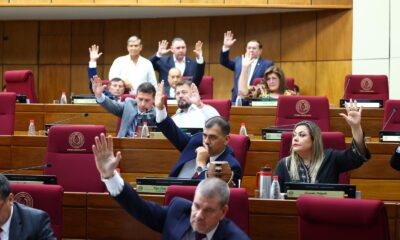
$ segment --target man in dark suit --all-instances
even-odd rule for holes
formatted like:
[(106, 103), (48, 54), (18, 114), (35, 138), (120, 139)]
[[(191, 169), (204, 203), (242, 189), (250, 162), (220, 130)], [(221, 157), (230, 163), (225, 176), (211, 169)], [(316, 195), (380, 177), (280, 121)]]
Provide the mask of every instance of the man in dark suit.
[[(157, 53), (149, 58), (152, 63), (155, 70), (159, 72), (160, 77), (160, 81), (165, 79), (165, 91), (169, 97), (170, 87), (167, 81), (168, 77), (168, 73), (171, 68), (178, 68), (181, 72), (184, 77), (191, 77), (193, 82), (194, 82), (198, 88), (204, 74), (205, 62), (202, 53), (202, 46), (203, 44), (200, 40), (196, 43), (194, 52), (196, 55), (196, 61), (186, 55), (187, 51), (186, 45), (185, 41), (181, 38), (175, 38), (172, 42), (170, 50), (168, 47), (168, 41), (162, 40), (159, 44)], [(165, 56), (168, 52), (172, 52), (173, 55)]]
[[(236, 41), (231, 31), (227, 31), (224, 35), (224, 38), (222, 50), (220, 54), (220, 64), (233, 71), (234, 71), (234, 86), (232, 90), (232, 101), (235, 102), (238, 92), (238, 84), (240, 75), (242, 68), (242, 56), (238, 56), (233, 60), (229, 60), (229, 51), (230, 49)], [(250, 67), (249, 76), (247, 77), (248, 81), (248, 85), (252, 85), (255, 78), (263, 78), (265, 72), (269, 67), (273, 65), (273, 62), (269, 60), (261, 58), (262, 48), (262, 43), (256, 40), (252, 40), (247, 43), (246, 49), (246, 53), (251, 55), (252, 59), (256, 59)]]
[(28, 207), (18, 203), (14, 202), (14, 197), (7, 179), (4, 175), (0, 174), (0, 239), (16, 239), (20, 240), (29, 239), (56, 239), (56, 238), (51, 227), (50, 219), (47, 213), (40, 210)]
[(201, 182), (196, 189), (193, 202), (178, 197), (174, 198), (168, 206), (162, 206), (156, 203), (143, 200), (129, 184), (125, 183), (119, 174), (115, 170), (121, 158), (121, 154), (119, 151), (114, 157), (113, 148), (113, 141), (111, 137), (106, 137), (102, 134), (95, 138), (96, 145), (93, 148), (97, 167), (110, 193), (126, 211), (143, 224), (162, 234), (162, 239), (191, 239), (195, 240), (200, 239), (250, 239), (233, 222), (225, 218), (228, 209), (229, 193), (229, 188), (225, 182), (217, 178), (209, 178)]

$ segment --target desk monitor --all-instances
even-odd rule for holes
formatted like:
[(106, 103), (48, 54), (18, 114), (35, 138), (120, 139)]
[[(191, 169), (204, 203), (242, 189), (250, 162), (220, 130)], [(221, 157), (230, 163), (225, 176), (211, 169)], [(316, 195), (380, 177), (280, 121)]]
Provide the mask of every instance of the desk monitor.
[(57, 184), (57, 179), (55, 175), (31, 175), (13, 174), (4, 174), (4, 176), (11, 182), (18, 183), (22, 183), (41, 184)]
[(315, 184), (310, 183), (290, 182), (285, 182), (287, 198), (292, 199), (297, 199), (299, 196), (304, 194), (309, 195), (316, 195), (326, 197), (351, 198), (355, 198), (356, 194), (356, 186), (348, 184), (339, 184), (317, 183), (313, 183)]

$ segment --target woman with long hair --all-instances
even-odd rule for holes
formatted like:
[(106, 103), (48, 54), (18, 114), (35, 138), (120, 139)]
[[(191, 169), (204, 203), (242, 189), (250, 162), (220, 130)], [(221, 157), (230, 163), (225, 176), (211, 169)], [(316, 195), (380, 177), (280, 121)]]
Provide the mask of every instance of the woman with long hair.
[(346, 105), (346, 110), (347, 114), (341, 113), (340, 115), (344, 118), (351, 129), (353, 138), (352, 144), (347, 150), (341, 151), (330, 149), (324, 150), (320, 128), (315, 123), (308, 121), (302, 121), (295, 125), (293, 132), (292, 144), (291, 149), (291, 155), (280, 160), (274, 174), (279, 176), (279, 181), (282, 192), (285, 192), (285, 182), (325, 183), (338, 183), (340, 173), (348, 171), (359, 167), (365, 162), (370, 159), (371, 155), (365, 143), (363, 131), (361, 125), (361, 115), (362, 109), (357, 107), (357, 103), (351, 100)]

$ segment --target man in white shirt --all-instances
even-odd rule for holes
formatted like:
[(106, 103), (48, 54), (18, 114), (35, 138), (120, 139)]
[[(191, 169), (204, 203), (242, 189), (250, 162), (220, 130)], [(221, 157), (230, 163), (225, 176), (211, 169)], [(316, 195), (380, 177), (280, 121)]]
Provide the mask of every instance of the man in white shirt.
[(147, 59), (139, 55), (141, 54), (142, 48), (141, 39), (136, 36), (131, 36), (127, 42), (127, 49), (129, 54), (124, 56), (119, 57), (115, 59), (110, 69), (109, 75), (109, 79), (120, 78), (128, 82), (132, 85), (131, 92), (132, 94), (136, 94), (136, 91), (139, 85), (144, 82), (150, 82), (156, 89), (157, 83), (156, 76), (151, 62)]

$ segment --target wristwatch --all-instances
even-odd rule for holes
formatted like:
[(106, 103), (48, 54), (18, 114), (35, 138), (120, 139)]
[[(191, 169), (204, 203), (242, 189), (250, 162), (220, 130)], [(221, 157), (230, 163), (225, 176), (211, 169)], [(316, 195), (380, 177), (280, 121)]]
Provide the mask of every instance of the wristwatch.
[(200, 173), (206, 170), (207, 170), (207, 169), (206, 165), (204, 168), (200, 166), (197, 166), (196, 171), (196, 172)]

